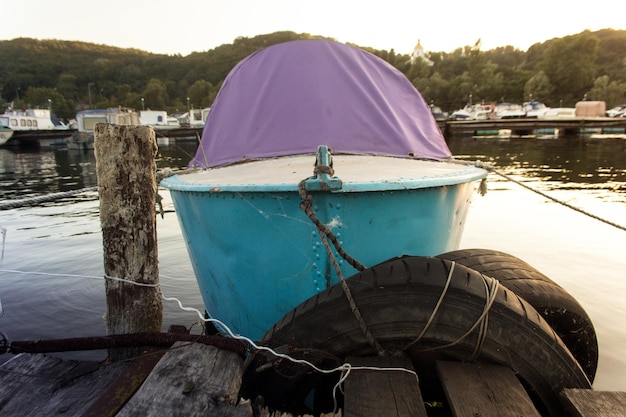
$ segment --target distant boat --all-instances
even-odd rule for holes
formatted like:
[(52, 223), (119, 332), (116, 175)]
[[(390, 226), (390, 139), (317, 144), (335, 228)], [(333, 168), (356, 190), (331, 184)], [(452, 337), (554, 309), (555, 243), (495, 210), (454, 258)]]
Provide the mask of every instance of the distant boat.
[(626, 104), (621, 104), (610, 109), (606, 111), (606, 116), (611, 117), (626, 117)]
[(447, 119), (448, 118), (448, 114), (441, 109), (441, 107), (432, 104), (429, 106), (435, 120), (439, 121), (443, 121)]
[(514, 103), (497, 103), (494, 110), (495, 114), (495, 117), (499, 119), (503, 119), (522, 118), (526, 116), (526, 112), (522, 106), (522, 105)]
[(551, 108), (546, 110), (543, 114), (538, 116), (538, 118), (547, 119), (555, 119), (572, 118), (576, 118), (576, 108)]
[(48, 109), (23, 109), (21, 110), (9, 109), (0, 115), (0, 122), (3, 132), (0, 136), (0, 146), (6, 144), (10, 139), (17, 140), (18, 138), (27, 140), (38, 134), (38, 132), (65, 131), (69, 130), (69, 126), (64, 124)]
[(172, 116), (168, 116), (167, 111), (155, 110), (144, 110), (139, 112), (139, 121), (141, 125), (149, 126), (160, 129), (166, 129), (179, 128), (180, 126), (179, 120)]
[(456, 110), (450, 115), (450, 119), (455, 120), (484, 120), (491, 119), (493, 115), (494, 108), (490, 105), (484, 104), (468, 104), (462, 109)]
[(12, 136), (14, 132), (10, 129), (4, 126), (0, 126), (0, 146), (4, 145)]
[(530, 118), (538, 118), (543, 117), (550, 108), (543, 103), (538, 101), (531, 101), (529, 102), (524, 102), (523, 106), (525, 113), (525, 117)]
[(68, 148), (77, 149), (93, 149), (94, 143), (94, 128), (97, 123), (107, 123), (119, 125), (139, 125), (140, 121), (138, 113), (130, 109), (121, 108), (97, 109), (85, 110), (77, 113), (76, 118), (76, 126), (77, 130), (68, 138), (67, 142)]
[(192, 109), (187, 112), (183, 113), (178, 116), (178, 120), (181, 126), (186, 127), (203, 127), (205, 124), (209, 114), (211, 108), (205, 108), (201, 109)]
[(0, 125), (10, 129), (15, 132), (22, 131), (49, 130), (68, 130), (70, 127), (64, 124), (48, 109), (28, 109), (18, 110), (10, 109), (0, 116)]

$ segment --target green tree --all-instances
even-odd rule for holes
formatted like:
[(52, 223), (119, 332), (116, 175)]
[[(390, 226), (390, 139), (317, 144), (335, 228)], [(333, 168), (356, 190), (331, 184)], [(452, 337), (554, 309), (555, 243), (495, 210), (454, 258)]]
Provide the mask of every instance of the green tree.
[(151, 78), (143, 91), (143, 95), (144, 103), (141, 104), (147, 109), (160, 110), (165, 108), (168, 100), (167, 89), (164, 83), (156, 78)]
[(117, 87), (116, 96), (119, 102), (121, 103), (125, 102), (132, 90), (131, 86), (128, 84), (119, 84)]
[(137, 93), (132, 92), (128, 94), (127, 94), (123, 101), (122, 99), (121, 105), (128, 108), (138, 110), (136, 109), (141, 109), (141, 95)]
[(596, 79), (592, 88), (587, 94), (587, 98), (591, 100), (601, 101), (605, 101), (607, 105), (607, 109), (623, 103), (626, 101), (626, 83), (619, 83), (615, 81), (610, 81), (609, 76), (605, 75)]
[(78, 79), (73, 73), (63, 72), (58, 78), (56, 89), (62, 95), (67, 98), (73, 99), (77, 99), (79, 94), (78, 93), (77, 81)]
[(552, 96), (553, 88), (547, 75), (542, 71), (540, 71), (535, 74), (528, 80), (524, 86), (524, 98), (529, 100), (531, 96), (535, 100), (544, 101), (548, 101)]
[(554, 94), (564, 100), (567, 105), (571, 105), (580, 100), (591, 87), (594, 79), (595, 63), (597, 54), (598, 40), (587, 31), (581, 34), (555, 40), (546, 50), (542, 64), (542, 68), (554, 87)]
[[(0, 96), (8, 103), (13, 102), (14, 107), (26, 107), (31, 101), (25, 100), (28, 88), (48, 88), (59, 93), (74, 112), (89, 107), (90, 97), (92, 106), (116, 107), (120, 105), (141, 109), (141, 96), (146, 107), (160, 107), (171, 112), (187, 110), (187, 96), (194, 107), (210, 106), (229, 71), (245, 57), (258, 50), (280, 42), (323, 37), (285, 31), (251, 37), (240, 37), (230, 44), (224, 44), (210, 50), (195, 52), (187, 56), (153, 54), (135, 49), (126, 49), (75, 41), (39, 40), (23, 38), (0, 42)], [(550, 39), (532, 46), (525, 52), (506, 46), (482, 52), (480, 41), (468, 46), (460, 47), (451, 52), (428, 52), (427, 56), (433, 63), (431, 67), (410, 65), (410, 56), (392, 50), (386, 51), (355, 45), (380, 57), (404, 73), (423, 95), (447, 110), (453, 110), (466, 104), (471, 93), (473, 102), (488, 100), (523, 101), (532, 93), (534, 97), (554, 106), (563, 98), (565, 105), (572, 106), (587, 93), (589, 97), (603, 97), (608, 105), (626, 103), (626, 97), (618, 95), (626, 79), (626, 31), (607, 29), (560, 38)], [(51, 99), (55, 108), (63, 105), (60, 97)], [(152, 85), (153, 78), (166, 86), (164, 96), (158, 82)], [(549, 86), (545, 81), (540, 71), (548, 78)], [(151, 92), (158, 98), (152, 103)], [(607, 81), (599, 80), (604, 75), (609, 77)]]
[(187, 96), (194, 108), (202, 108), (209, 107), (212, 102), (212, 93), (214, 89), (213, 85), (209, 82), (205, 80), (198, 80), (189, 87), (187, 91)]
[(418, 59), (408, 65), (408, 69), (405, 74), (408, 79), (416, 86), (416, 80), (421, 79), (426, 79), (429, 77), (431, 69), (427, 62), (421, 59)]
[(24, 100), (27, 108), (40, 108), (49, 109), (60, 118), (68, 120), (75, 116), (74, 103), (75, 102), (66, 100), (63, 95), (53, 89), (47, 88), (42, 88), (30, 87), (27, 91)]

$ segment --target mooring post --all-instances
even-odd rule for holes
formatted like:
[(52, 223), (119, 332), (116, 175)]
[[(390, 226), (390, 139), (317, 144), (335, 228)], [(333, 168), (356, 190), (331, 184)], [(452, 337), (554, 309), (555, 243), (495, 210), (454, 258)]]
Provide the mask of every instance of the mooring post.
[[(100, 216), (103, 239), (106, 299), (107, 303), (106, 324), (108, 334), (123, 334), (143, 332), (160, 332), (162, 324), (162, 305), (161, 292), (158, 286), (158, 264), (155, 199), (156, 191), (156, 168), (155, 157), (157, 148), (154, 130), (147, 126), (120, 126), (100, 123), (95, 126), (95, 147), (96, 169), (98, 179)], [(109, 351), (109, 356), (113, 361), (133, 356), (139, 352), (135, 349)]]

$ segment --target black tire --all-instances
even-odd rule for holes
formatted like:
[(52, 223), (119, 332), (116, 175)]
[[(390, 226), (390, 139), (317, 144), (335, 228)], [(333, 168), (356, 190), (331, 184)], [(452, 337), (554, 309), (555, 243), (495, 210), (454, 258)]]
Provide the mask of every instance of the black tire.
[[(479, 338), (477, 330), (462, 340), (458, 339), (477, 322), (487, 301), (487, 286), (493, 284), (494, 280), (473, 270), (446, 260), (424, 257), (403, 257), (390, 260), (358, 273), (346, 281), (369, 330), (389, 355), (402, 349), (411, 358), (419, 374), (423, 363), (440, 359), (471, 360)], [(561, 414), (558, 395), (563, 388), (590, 388), (590, 383), (580, 366), (553, 330), (529, 304), (500, 285), (489, 313), (486, 334), (479, 353), (479, 360), (511, 367), (553, 416)], [(302, 303), (277, 322), (264, 336), (262, 343), (295, 356), (306, 358), (318, 364), (331, 365), (342, 362), (349, 356), (370, 356), (378, 353), (368, 342), (352, 312), (341, 284), (337, 284)], [(250, 359), (244, 379), (244, 397), (264, 396), (269, 408), (287, 411), (302, 411), (296, 408), (310, 392), (323, 393), (338, 379), (337, 374), (329, 384), (328, 377), (290, 363), (286, 369), (281, 367), (286, 361), (261, 353)], [(405, 349), (426, 326), (448, 280), (449, 285), (438, 311), (421, 341)], [(455, 342), (451, 347), (436, 349)]]
[(436, 256), (440, 258), (456, 262), (498, 280), (504, 286), (525, 300), (537, 310), (560, 337), (586, 373), (589, 380), (593, 382), (596, 373), (598, 360), (598, 344), (595, 330), (589, 316), (577, 300), (564, 289), (549, 278), (527, 263), (512, 255), (502, 252), (486, 249), (463, 249)]

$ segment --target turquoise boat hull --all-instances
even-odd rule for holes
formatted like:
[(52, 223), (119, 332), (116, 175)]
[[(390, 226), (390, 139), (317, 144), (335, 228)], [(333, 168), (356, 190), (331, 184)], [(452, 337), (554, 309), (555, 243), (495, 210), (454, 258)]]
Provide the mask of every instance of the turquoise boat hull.
[[(315, 225), (300, 208), (301, 199), (295, 182), (284, 181), (252, 184), (245, 181), (224, 183), (219, 180), (200, 181), (201, 174), (171, 176), (161, 184), (170, 190), (205, 306), (209, 316), (220, 320), (236, 333), (258, 340), (281, 317), (300, 303), (339, 281), (330, 256), (338, 259), (342, 275), (347, 278), (358, 271), (334, 252), (328, 254)], [(475, 182), (486, 175), (482, 169), (457, 166), (453, 174), (446, 172), (415, 179), (340, 181), (339, 189), (328, 191), (311, 191), (314, 215), (337, 236), (344, 250), (368, 268), (391, 258), (404, 255), (421, 255), (432, 256), (458, 248)], [(230, 167), (231, 172), (224, 177), (232, 179), (238, 168)], [(310, 154), (307, 169), (311, 170), (315, 157)], [(389, 158), (394, 165), (398, 158)]]

